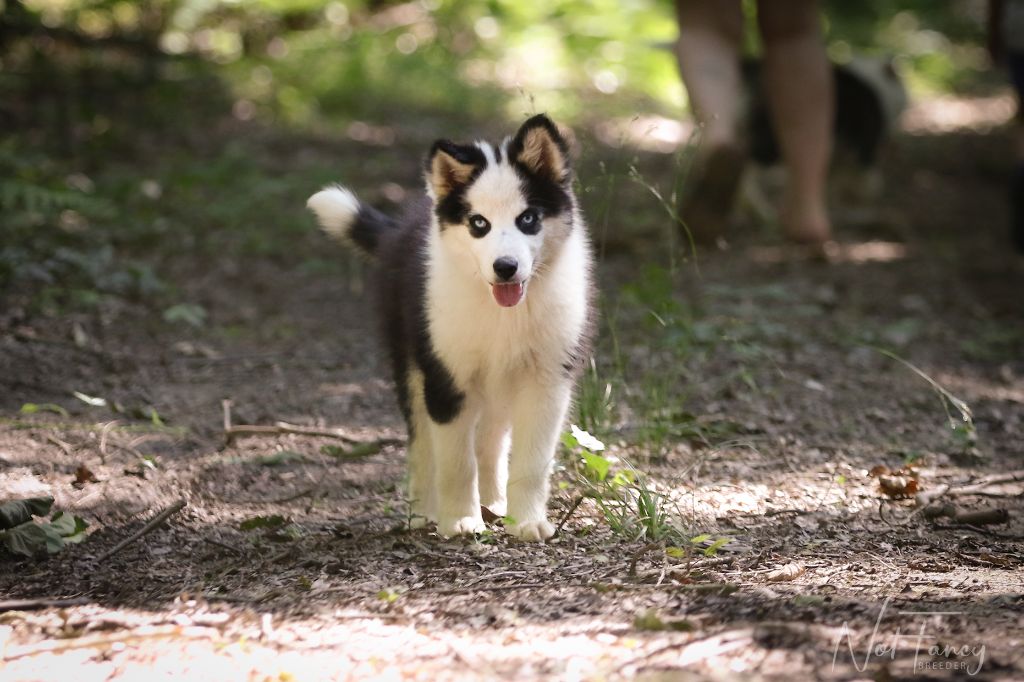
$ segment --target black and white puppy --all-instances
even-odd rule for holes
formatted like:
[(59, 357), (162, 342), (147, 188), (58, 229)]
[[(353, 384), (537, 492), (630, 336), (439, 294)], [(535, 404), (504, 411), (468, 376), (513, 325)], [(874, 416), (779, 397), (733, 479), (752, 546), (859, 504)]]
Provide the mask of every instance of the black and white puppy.
[(482, 531), (481, 505), (510, 519), (506, 530), (523, 540), (544, 540), (555, 532), (547, 517), (550, 470), (570, 401), (577, 370), (589, 355), (593, 318), (593, 263), (587, 231), (573, 190), (568, 141), (547, 116), (536, 115), (500, 144), (435, 142), (426, 161), (427, 199), (409, 208), (405, 217), (395, 220), (362, 203), (343, 186), (328, 187), (312, 196), (307, 203), (326, 232), (351, 244), (377, 261), (378, 305), (391, 358), (399, 403), (408, 426), (409, 490), (413, 513), (422, 524), (433, 520), (443, 536)]

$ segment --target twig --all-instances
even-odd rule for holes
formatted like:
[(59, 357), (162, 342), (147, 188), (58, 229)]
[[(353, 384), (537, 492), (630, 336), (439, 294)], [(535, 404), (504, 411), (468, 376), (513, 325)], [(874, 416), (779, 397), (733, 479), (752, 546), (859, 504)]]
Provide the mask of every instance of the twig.
[(564, 514), (556, 526), (554, 533), (555, 537), (559, 535), (564, 525), (581, 504), (585, 497), (581, 495), (576, 497), (576, 498), (568, 510)]
[(279, 421), (272, 425), (232, 425), (231, 418), (231, 400), (222, 400), (223, 418), (223, 427), (225, 438), (225, 447), (231, 444), (238, 436), (297, 435), (337, 439), (352, 445), (373, 445), (381, 447), (392, 445), (401, 445), (405, 443), (405, 439), (387, 438), (365, 440), (354, 437), (339, 428), (318, 428), (301, 426)]
[(318, 486), (314, 486), (314, 487), (302, 490), (302, 491), (280, 498), (269, 500), (269, 503), (274, 504), (281, 504), (291, 502), (310, 495), (318, 491)]
[(163, 510), (156, 515), (137, 532), (119, 542), (113, 547), (98, 557), (97, 561), (101, 562), (106, 560), (129, 544), (139, 539), (149, 533), (162, 524), (171, 516), (178, 512), (186, 506), (186, 501), (181, 499)]
[(241, 549), (213, 538), (207, 537), (203, 540), (216, 546), (226, 549), (240, 555), (245, 553)]
[(101, 432), (99, 442), (99, 450), (102, 463), (106, 463), (107, 451), (107, 441), (110, 430), (120, 424), (120, 420), (112, 420), (112, 421), (104, 423)]
[(145, 627), (124, 634), (104, 635), (43, 642), (39, 644), (11, 648), (0, 660), (9, 661), (48, 653), (52, 654), (84, 648), (99, 648), (121, 643), (168, 637), (195, 639), (212, 639), (220, 634), (216, 629), (196, 626), (186, 627), (174, 626), (164, 627)]
[(224, 399), (221, 401), (223, 417), (223, 429), (225, 433), (229, 433), (232, 427), (231, 418), (231, 411), (232, 401), (229, 399)]
[(73, 453), (72, 446), (64, 441), (52, 435), (46, 435), (46, 440), (60, 448), (66, 456), (71, 457)]
[[(547, 587), (558, 587), (551, 583), (515, 583), (517, 584), (472, 586), (457, 588), (422, 588), (413, 591), (417, 593), (425, 593), (441, 595), (446, 595), (469, 594), (477, 592), (495, 592), (524, 589), (533, 589)], [(577, 585), (573, 585), (569, 587), (574, 587)]]
[(944, 485), (932, 491), (925, 492), (917, 496), (917, 503), (922, 506), (926, 506), (942, 497), (952, 497), (960, 495), (982, 494), (993, 495), (985, 490), (993, 486), (1017, 482), (1024, 482), (1024, 471), (1015, 471), (992, 476), (971, 484), (958, 485), (950, 484)]
[(15, 611), (23, 611), (47, 608), (72, 606), (90, 603), (90, 599), (83, 597), (76, 597), (74, 598), (51, 598), (29, 599), (17, 599), (0, 601), (0, 612)]

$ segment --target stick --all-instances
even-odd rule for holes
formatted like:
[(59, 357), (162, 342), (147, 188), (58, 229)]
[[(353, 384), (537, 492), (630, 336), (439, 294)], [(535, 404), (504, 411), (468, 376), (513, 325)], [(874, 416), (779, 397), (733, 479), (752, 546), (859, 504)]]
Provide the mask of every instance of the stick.
[(226, 444), (230, 444), (238, 436), (253, 436), (284, 435), (288, 434), (337, 439), (352, 445), (374, 445), (382, 447), (393, 445), (401, 445), (405, 443), (405, 439), (385, 438), (370, 440), (363, 440), (352, 436), (341, 429), (335, 428), (316, 428), (299, 426), (280, 421), (272, 425), (230, 425), (230, 401), (224, 401), (224, 421)]
[(1007, 523), (1010, 515), (1008, 510), (1003, 508), (996, 508), (965, 513), (957, 513), (952, 519), (959, 524), (977, 526)]
[(1024, 471), (1014, 471), (1004, 474), (994, 475), (972, 484), (959, 485), (947, 484), (933, 491), (920, 494), (917, 498), (919, 504), (927, 505), (943, 496), (948, 497), (984, 493), (986, 488), (998, 485), (1024, 481)]
[(97, 561), (104, 561), (131, 543), (151, 532), (156, 528), (164, 523), (169, 517), (178, 512), (186, 506), (186, 501), (182, 498), (156, 515), (137, 532), (119, 542), (113, 547), (98, 557)]
[(90, 603), (90, 599), (83, 597), (77, 597), (73, 598), (51, 598), (29, 599), (17, 599), (0, 601), (0, 612), (15, 611), (23, 611), (55, 607), (62, 607), (80, 605)]
[(556, 536), (560, 535), (561, 530), (568, 520), (584, 500), (584, 496), (577, 496), (570, 508), (566, 511), (558, 523), (553, 534)]
[(67, 443), (56, 437), (51, 435), (46, 435), (46, 440), (60, 448), (65, 455), (69, 457), (73, 455), (72, 447)]

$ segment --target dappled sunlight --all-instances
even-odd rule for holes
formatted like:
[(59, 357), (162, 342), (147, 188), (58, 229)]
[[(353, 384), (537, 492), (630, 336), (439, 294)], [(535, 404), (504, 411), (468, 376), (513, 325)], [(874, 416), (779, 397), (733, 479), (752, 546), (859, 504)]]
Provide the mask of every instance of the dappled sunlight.
[(683, 120), (667, 118), (655, 115), (642, 115), (630, 117), (605, 120), (595, 125), (595, 134), (602, 143), (614, 149), (626, 147), (652, 152), (673, 153), (688, 143), (695, 130), (695, 123), (689, 118)]
[[(908, 247), (903, 243), (875, 240), (856, 243), (841, 242), (827, 244), (825, 258), (830, 262), (838, 264), (845, 263), (857, 265), (875, 263), (887, 263), (904, 260), (908, 257)], [(788, 245), (786, 246), (752, 246), (747, 248), (746, 252), (751, 261), (760, 264), (776, 264), (804, 260), (822, 260), (822, 253), (809, 249)]]
[(958, 96), (954, 95), (932, 96), (913, 103), (901, 117), (900, 127), (903, 132), (913, 135), (937, 135), (961, 132), (988, 133), (1009, 123), (1013, 120), (1016, 104), (1013, 94), (1007, 90), (998, 94), (989, 96)]

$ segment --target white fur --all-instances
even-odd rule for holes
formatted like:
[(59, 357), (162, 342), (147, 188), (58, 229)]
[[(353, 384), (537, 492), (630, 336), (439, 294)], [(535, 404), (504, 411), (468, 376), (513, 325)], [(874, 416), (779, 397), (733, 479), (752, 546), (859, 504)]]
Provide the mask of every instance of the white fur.
[[(571, 383), (562, 366), (582, 336), (587, 315), (587, 293), (591, 276), (588, 255), (589, 246), (580, 215), (575, 216), (575, 226), (560, 245), (545, 239), (555, 231), (554, 219), (543, 221), (539, 235), (525, 236), (514, 226), (514, 218), (527, 206), (513, 171), (504, 165), (489, 167), (466, 193), (471, 207), (492, 221), (491, 232), (482, 239), (473, 239), (466, 230), (450, 227), (442, 231), (434, 224), (428, 243), (427, 317), (433, 348), (467, 396), (459, 416), (448, 425), (431, 424), (431, 453), (434, 460), (437, 529), (444, 536), (481, 529), (480, 502), (500, 507), (491, 511), (501, 513), (507, 490), (507, 515), (516, 521), (507, 530), (522, 539), (539, 540), (552, 536), (554, 529), (546, 517), (550, 468), (571, 395)], [(507, 254), (517, 257), (528, 285), (526, 297), (515, 307), (503, 308), (493, 298), (490, 287), (493, 259)], [(507, 484), (504, 478), (510, 429)]]
[(314, 212), (322, 228), (328, 235), (345, 242), (350, 241), (349, 235), (358, 213), (360, 204), (355, 195), (348, 189), (339, 185), (334, 185), (326, 187), (309, 198), (307, 202), (307, 207)]

